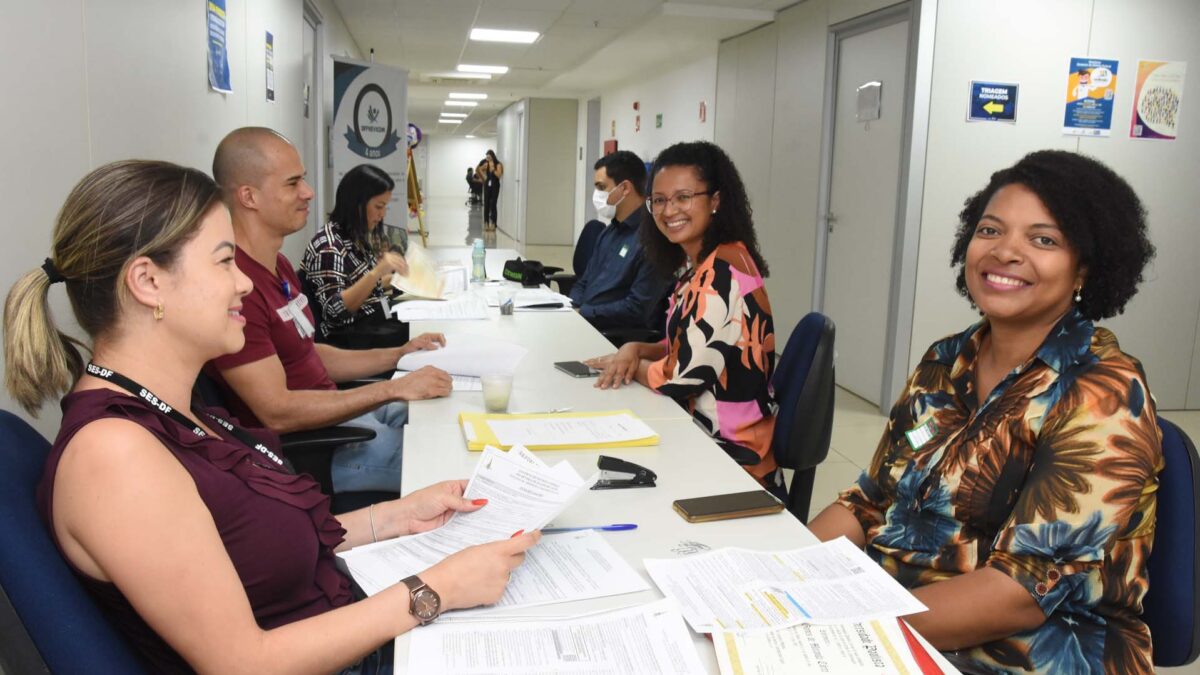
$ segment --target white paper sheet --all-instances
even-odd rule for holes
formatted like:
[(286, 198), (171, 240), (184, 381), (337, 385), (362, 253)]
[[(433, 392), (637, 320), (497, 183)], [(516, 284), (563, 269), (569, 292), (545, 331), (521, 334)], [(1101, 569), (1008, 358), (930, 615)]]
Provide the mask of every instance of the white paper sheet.
[[(482, 391), (482, 385), (479, 377), (466, 375), (457, 375), (451, 374), (452, 384), (452, 391)], [(393, 374), (392, 379), (396, 379), (410, 374), (410, 371), (397, 370)]]
[[(571, 297), (543, 288), (522, 288), (516, 291), (514, 297), (514, 309), (519, 310), (539, 311), (529, 306), (536, 305), (559, 304), (563, 305), (562, 310), (572, 311), (572, 302)], [(486, 288), (483, 293), (489, 306), (498, 307), (500, 303), (500, 288)], [(541, 308), (541, 311), (545, 311), (552, 308)]]
[(497, 441), (503, 445), (521, 444), (531, 446), (558, 445), (582, 445), (600, 443), (618, 443), (654, 437), (656, 433), (643, 421), (629, 414), (619, 414), (594, 417), (568, 417), (513, 419), (488, 419), (488, 425), (496, 435)]
[(843, 537), (833, 541), (785, 552), (765, 552), (736, 548), (728, 548), (679, 559), (645, 559), (645, 568), (665, 595), (676, 599), (693, 630), (703, 633), (753, 631), (808, 623), (831, 624), (903, 616), (928, 609), (848, 540)]
[(464, 293), (448, 301), (427, 300), (414, 300), (395, 303), (392, 308), (393, 315), (398, 319), (406, 322), (429, 320), (480, 320), (488, 318), (488, 308), (483, 299), (472, 293)]
[[(364, 546), (339, 554), (362, 589), (370, 596), (468, 546), (506, 539), (519, 530), (537, 530), (554, 518), (590, 487), (595, 478), (583, 480), (565, 460), (550, 468), (523, 448), (509, 454), (489, 446), (482, 454), (464, 495), (469, 499), (486, 498), (489, 504), (475, 512), (454, 514), (441, 529)], [(508, 607), (555, 602), (644, 590), (646, 584), (600, 537), (546, 538), (526, 555), (526, 564), (517, 570), (499, 606)], [(577, 579), (580, 569), (597, 578), (589, 580)]]
[(900, 673), (918, 675), (922, 672), (905, 640), (896, 619), (882, 619), (860, 623), (821, 625), (807, 624), (757, 633), (720, 633), (712, 635), (721, 675), (791, 675), (795, 673), (835, 673), (839, 675), (890, 675)]
[(447, 334), (445, 346), (432, 350), (422, 350), (403, 355), (397, 362), (395, 369), (413, 371), (430, 364), (454, 375), (465, 375), (477, 377), (487, 374), (512, 374), (529, 350), (520, 345), (479, 335), (459, 334)]
[(457, 673), (487, 673), (491, 675), (546, 675), (572, 673), (627, 675), (691, 675), (705, 671), (677, 608), (668, 601), (660, 601), (605, 614), (551, 621), (525, 621), (509, 619), (501, 623), (436, 623), (412, 630), (408, 666), (408, 672), (429, 675)]

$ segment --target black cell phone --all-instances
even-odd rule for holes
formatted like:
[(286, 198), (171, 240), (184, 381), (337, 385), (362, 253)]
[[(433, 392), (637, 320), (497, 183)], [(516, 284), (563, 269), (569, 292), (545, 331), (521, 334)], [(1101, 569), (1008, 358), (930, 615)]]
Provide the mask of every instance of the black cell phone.
[(576, 361), (567, 361), (563, 362), (557, 362), (553, 365), (558, 369), (574, 377), (579, 378), (593, 377), (599, 374), (601, 371), (594, 369), (582, 362)]
[(777, 513), (783, 510), (784, 505), (764, 489), (746, 492), (736, 493), (676, 500), (673, 504), (674, 509), (688, 522), (697, 523)]

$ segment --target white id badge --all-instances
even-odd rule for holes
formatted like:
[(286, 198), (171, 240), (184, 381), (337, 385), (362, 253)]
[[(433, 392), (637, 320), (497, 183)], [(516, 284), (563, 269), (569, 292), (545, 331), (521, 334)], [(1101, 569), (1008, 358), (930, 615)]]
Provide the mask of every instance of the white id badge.
[(907, 440), (914, 451), (918, 450), (932, 439), (937, 434), (937, 426), (932, 418), (922, 424), (906, 432), (905, 433)]

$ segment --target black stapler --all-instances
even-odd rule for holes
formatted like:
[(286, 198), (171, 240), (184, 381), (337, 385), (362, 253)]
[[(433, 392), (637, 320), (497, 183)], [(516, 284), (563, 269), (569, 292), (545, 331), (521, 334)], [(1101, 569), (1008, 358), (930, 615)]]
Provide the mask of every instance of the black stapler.
[(600, 477), (592, 487), (591, 490), (655, 487), (657, 476), (653, 471), (634, 463), (612, 457), (601, 455), (598, 460), (598, 467), (600, 471)]

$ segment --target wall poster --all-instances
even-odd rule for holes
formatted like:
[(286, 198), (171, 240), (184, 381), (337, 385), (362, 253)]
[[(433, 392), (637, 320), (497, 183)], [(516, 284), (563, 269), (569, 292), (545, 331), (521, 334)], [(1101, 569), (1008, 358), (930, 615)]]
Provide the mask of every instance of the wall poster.
[(1118, 60), (1076, 57), (1070, 60), (1066, 98), (1063, 133), (1069, 135), (1092, 136), (1107, 136), (1111, 134), (1112, 116), (1117, 82)]
[(1131, 138), (1176, 140), (1185, 79), (1186, 62), (1176, 61), (1145, 61), (1139, 60), (1131, 118)]

